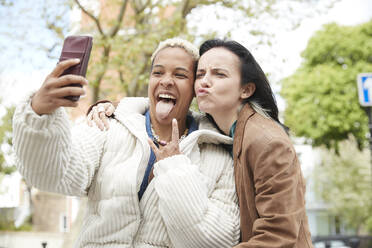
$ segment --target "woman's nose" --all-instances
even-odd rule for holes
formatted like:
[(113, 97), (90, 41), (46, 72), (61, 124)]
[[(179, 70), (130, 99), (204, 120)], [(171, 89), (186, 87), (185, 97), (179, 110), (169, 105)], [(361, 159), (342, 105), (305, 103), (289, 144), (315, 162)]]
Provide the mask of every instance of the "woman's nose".
[(172, 78), (168, 76), (165, 76), (165, 77), (161, 79), (160, 84), (164, 87), (168, 87), (174, 84), (174, 82)]
[(209, 88), (210, 86), (210, 81), (208, 76), (206, 75), (204, 75), (201, 79), (201, 86), (205, 88)]

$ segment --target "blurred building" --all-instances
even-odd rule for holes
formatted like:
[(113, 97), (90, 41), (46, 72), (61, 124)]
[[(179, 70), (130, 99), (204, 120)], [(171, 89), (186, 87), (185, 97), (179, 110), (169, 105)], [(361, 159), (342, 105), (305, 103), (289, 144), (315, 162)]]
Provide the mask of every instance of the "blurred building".
[(346, 227), (340, 219), (330, 213), (329, 207), (321, 198), (317, 193), (315, 189), (314, 179), (314, 175), (313, 171), (316, 166), (320, 166), (321, 162), (320, 154), (318, 150), (309, 145), (304, 144), (303, 139), (298, 138), (294, 139), (295, 147), (297, 153), (300, 161), (303, 174), (306, 181), (306, 210), (310, 226), (310, 230), (312, 237), (318, 236), (355, 234), (356, 230), (348, 229)]
[[(10, 175), (5, 175), (0, 184), (0, 220), (3, 225), (14, 225), (15, 228), (19, 228), (26, 223), (32, 222), (32, 230), (40, 232), (50, 232), (63, 233), (69, 231), (72, 223), (76, 217), (78, 209), (78, 200), (74, 197), (68, 197), (58, 194), (41, 191), (34, 188), (28, 188), (18, 171)], [(30, 218), (32, 212), (32, 221)]]

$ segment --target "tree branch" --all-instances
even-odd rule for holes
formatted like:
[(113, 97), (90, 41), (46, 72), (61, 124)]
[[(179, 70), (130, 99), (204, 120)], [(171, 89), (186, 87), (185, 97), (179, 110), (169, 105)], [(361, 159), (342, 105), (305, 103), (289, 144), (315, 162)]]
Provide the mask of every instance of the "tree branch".
[(125, 92), (128, 92), (128, 83), (125, 81), (123, 73), (120, 69), (118, 71), (120, 83), (124, 89)]
[(114, 37), (120, 28), (122, 21), (126, 8), (127, 4), (128, 4), (128, 0), (124, 0), (124, 2), (122, 4), (119, 15), (118, 16), (116, 25), (113, 27), (109, 34), (110, 37)]
[(150, 7), (151, 9), (150, 3), (151, 5), (151, 0), (147, 0), (146, 3), (141, 6), (136, 6), (136, 13), (140, 13), (144, 11), (146, 7)]
[(105, 38), (106, 36), (101, 26), (99, 19), (96, 17), (91, 13), (83, 7), (79, 1), (80, 0), (74, 0), (75, 2), (83, 12), (95, 22), (100, 34), (102, 34)]
[(109, 61), (109, 55), (111, 50), (111, 46), (109, 45), (104, 45), (104, 49), (103, 54), (100, 60), (101, 65), (103, 65), (103, 69), (100, 71), (99, 72), (95, 79), (93, 83), (93, 96), (92, 103), (95, 103), (99, 98), (100, 88), (100, 84), (107, 70)]
[[(136, 78), (133, 78), (128, 86), (127, 91), (128, 96), (138, 96), (138, 94), (140, 90), (140, 85), (138, 81), (140, 76), (144, 74), (149, 68), (150, 66), (148, 62), (143, 62), (140, 70), (135, 77)], [(151, 55), (145, 55), (143, 59), (143, 61), (149, 61), (149, 59)]]
[(195, 5), (194, 7), (190, 7), (190, 0), (185, 0), (183, 3), (181, 13), (182, 13), (182, 17), (184, 18), (186, 17), (188, 13), (190, 13), (193, 8), (197, 6)]

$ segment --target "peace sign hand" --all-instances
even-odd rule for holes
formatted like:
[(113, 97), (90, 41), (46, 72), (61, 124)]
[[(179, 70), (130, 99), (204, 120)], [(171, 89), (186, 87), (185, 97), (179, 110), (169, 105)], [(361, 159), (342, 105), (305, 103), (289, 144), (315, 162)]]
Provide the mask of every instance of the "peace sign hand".
[(179, 149), (179, 135), (178, 124), (176, 119), (172, 119), (172, 137), (171, 141), (161, 148), (159, 149), (153, 142), (150, 138), (148, 138), (148, 142), (154, 153), (156, 157), (156, 161), (159, 161), (168, 157), (176, 155), (181, 153)]

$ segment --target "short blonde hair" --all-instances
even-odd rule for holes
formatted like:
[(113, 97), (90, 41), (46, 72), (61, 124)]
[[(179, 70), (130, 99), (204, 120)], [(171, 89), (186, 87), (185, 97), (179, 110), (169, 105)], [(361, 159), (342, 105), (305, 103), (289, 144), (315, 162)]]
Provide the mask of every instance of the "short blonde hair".
[(195, 46), (190, 42), (186, 40), (181, 38), (176, 37), (174, 38), (167, 39), (159, 43), (158, 47), (156, 49), (153, 53), (151, 57), (151, 62), (152, 64), (156, 56), (162, 49), (170, 47), (176, 47), (183, 48), (187, 53), (191, 55), (195, 62), (196, 61), (199, 59), (199, 52), (197, 47)]

